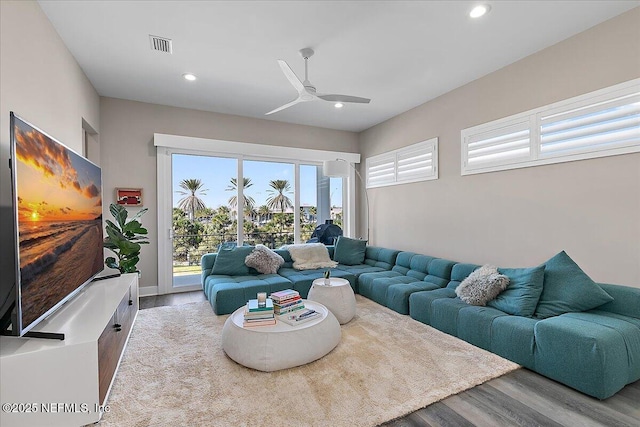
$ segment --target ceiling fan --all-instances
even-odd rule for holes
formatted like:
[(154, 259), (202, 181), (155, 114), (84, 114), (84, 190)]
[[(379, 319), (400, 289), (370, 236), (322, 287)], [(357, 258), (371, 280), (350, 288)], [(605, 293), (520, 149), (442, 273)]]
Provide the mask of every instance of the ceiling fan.
[(350, 102), (353, 103), (369, 103), (371, 99), (352, 96), (336, 94), (321, 94), (316, 92), (316, 88), (308, 79), (308, 60), (314, 53), (313, 49), (309, 48), (304, 48), (299, 51), (305, 62), (305, 79), (302, 83), (284, 60), (277, 60), (285, 76), (298, 92), (298, 97), (294, 100), (275, 109), (265, 114), (266, 116), (280, 111), (302, 102), (321, 100), (338, 103)]

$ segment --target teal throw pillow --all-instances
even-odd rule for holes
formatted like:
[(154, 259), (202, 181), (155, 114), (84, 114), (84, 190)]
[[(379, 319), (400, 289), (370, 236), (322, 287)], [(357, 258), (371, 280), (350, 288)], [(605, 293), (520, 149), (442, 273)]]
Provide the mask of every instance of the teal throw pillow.
[(216, 257), (211, 274), (216, 275), (244, 276), (250, 274), (250, 268), (245, 263), (245, 258), (253, 251), (254, 247), (252, 246), (242, 246), (240, 247), (235, 247), (232, 249), (221, 247)]
[(578, 312), (590, 310), (609, 302), (614, 301), (612, 297), (607, 293), (586, 274), (580, 268), (563, 250), (545, 263), (544, 286), (535, 314), (536, 318), (542, 319), (563, 314), (569, 312)]
[(353, 239), (342, 236), (340, 236), (335, 244), (334, 255), (334, 261), (336, 261), (340, 264), (347, 265), (358, 265), (364, 263), (367, 240), (363, 240)]
[(531, 317), (534, 313), (543, 288), (544, 272), (544, 266), (540, 266), (529, 268), (498, 268), (499, 274), (506, 275), (509, 279), (509, 286), (493, 300), (488, 302), (487, 305), (509, 314), (526, 317)]

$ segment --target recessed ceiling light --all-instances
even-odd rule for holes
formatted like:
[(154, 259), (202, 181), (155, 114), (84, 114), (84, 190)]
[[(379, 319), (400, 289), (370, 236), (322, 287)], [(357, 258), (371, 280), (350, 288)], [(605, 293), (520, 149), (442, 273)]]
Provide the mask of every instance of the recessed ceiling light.
[(339, 102), (338, 102), (334, 104), (335, 108), (339, 108), (338, 109), (343, 107), (344, 105), (343, 103)]
[(189, 73), (186, 73), (182, 75), (185, 80), (191, 81), (195, 81), (196, 80), (196, 76), (193, 74)]
[(475, 7), (470, 11), (469, 16), (472, 18), (478, 18), (483, 16), (490, 11), (491, 7), (488, 5), (479, 5)]

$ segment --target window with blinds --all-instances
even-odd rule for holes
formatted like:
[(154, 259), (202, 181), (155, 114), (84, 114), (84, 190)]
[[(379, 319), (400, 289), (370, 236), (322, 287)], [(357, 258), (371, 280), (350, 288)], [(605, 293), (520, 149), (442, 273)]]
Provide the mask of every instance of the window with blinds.
[(462, 175), (479, 173), (630, 153), (640, 152), (640, 78), (625, 83), (485, 124), (461, 131), (462, 157)]
[(371, 157), (366, 159), (366, 184), (367, 188), (371, 188), (413, 182), (438, 179), (437, 168), (438, 157), (437, 159), (438, 138), (435, 138), (396, 150)]

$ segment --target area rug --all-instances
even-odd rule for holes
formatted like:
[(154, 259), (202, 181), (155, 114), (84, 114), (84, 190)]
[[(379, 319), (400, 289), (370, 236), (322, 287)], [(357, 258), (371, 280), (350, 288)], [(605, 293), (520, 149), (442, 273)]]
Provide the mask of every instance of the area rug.
[(239, 365), (227, 357), (221, 347), (221, 331), (227, 316), (216, 316), (207, 302), (140, 310), (108, 402), (109, 410), (104, 416), (100, 426), (226, 426), (374, 426), (401, 416), (516, 369), (518, 365), (386, 308), (357, 295), (357, 316), (342, 328), (342, 341), (332, 352), (315, 362), (300, 367), (269, 373), (260, 372)]

